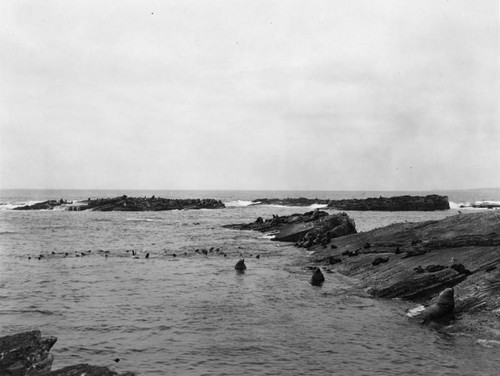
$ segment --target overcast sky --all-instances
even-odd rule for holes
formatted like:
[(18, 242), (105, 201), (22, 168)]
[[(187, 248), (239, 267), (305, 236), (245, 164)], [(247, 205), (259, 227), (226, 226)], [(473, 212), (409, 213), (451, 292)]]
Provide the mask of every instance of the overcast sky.
[(0, 188), (218, 189), (377, 190), (419, 190), (500, 187), (500, 57), (498, 1), (381, 0), (273, 1), (268, 0), (186, 1), (13, 1), (0, 2)]

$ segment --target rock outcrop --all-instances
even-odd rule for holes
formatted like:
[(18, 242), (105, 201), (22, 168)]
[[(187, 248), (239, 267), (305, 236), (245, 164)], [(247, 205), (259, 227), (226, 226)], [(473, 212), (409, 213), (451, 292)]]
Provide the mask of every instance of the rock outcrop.
[(272, 205), (295, 206), (310, 206), (314, 204), (326, 205), (331, 209), (353, 211), (427, 211), (446, 210), (450, 209), (448, 198), (447, 196), (432, 195), (422, 196), (412, 196), (406, 195), (404, 196), (371, 198), (361, 199), (330, 200), (322, 199), (293, 198), (277, 199), (259, 199), (252, 202), (253, 205)]
[(400, 223), (362, 233), (345, 236), (335, 240), (335, 248), (326, 248), (316, 245), (310, 249), (316, 251), (313, 258), (313, 265), (323, 264), (325, 268), (332, 268), (341, 273), (355, 278), (359, 283), (359, 287), (365, 288), (372, 296), (387, 298), (400, 298), (425, 302), (446, 288), (453, 286), (456, 294), (455, 311), (461, 313), (483, 312), (500, 316), (500, 211), (486, 211), (472, 214), (460, 214), (440, 220), (415, 223)]
[(405, 195), (405, 196), (358, 199), (339, 200), (331, 201), (328, 205), (329, 208), (340, 210), (369, 211), (427, 211), (446, 210), (450, 209), (448, 198), (447, 196), (432, 195), (422, 196), (413, 196)]
[(347, 213), (339, 213), (331, 215), (323, 211), (316, 210), (302, 214), (293, 214), (289, 216), (273, 216), (273, 218), (265, 220), (259, 217), (255, 222), (247, 224), (240, 224), (224, 225), (225, 228), (244, 230), (253, 230), (268, 233), (272, 233), (275, 237), (271, 240), (278, 241), (295, 242), (299, 245), (307, 248), (315, 244), (321, 244), (326, 245), (334, 238), (356, 232), (354, 221), (348, 217)]
[(55, 371), (51, 371), (51, 367), (53, 362), (53, 355), (49, 353), (50, 350), (57, 341), (57, 337), (42, 337), (39, 330), (20, 333), (8, 336), (0, 337), (0, 375), (5, 376), (73, 376), (79, 375), (92, 376), (134, 376), (134, 373), (129, 372), (122, 374), (113, 371), (106, 367), (94, 366), (86, 364), (80, 364), (63, 368)]
[(81, 202), (77, 205), (72, 205), (65, 201), (61, 200), (60, 201), (52, 200), (25, 206), (15, 208), (14, 210), (51, 210), (57, 207), (68, 210), (80, 211), (84, 210), (103, 211), (160, 211), (190, 209), (215, 209), (224, 208), (225, 206), (220, 200), (210, 199), (177, 199), (157, 198), (153, 196), (149, 198), (143, 198), (139, 197), (135, 198), (124, 195), (119, 197), (111, 198), (91, 199)]

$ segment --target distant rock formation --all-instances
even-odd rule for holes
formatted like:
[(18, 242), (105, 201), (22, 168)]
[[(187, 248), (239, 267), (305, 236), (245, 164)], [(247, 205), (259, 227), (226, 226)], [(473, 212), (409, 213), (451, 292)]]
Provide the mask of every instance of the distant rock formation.
[(259, 199), (252, 201), (252, 205), (272, 205), (295, 206), (310, 206), (314, 204), (325, 205), (330, 209), (356, 211), (427, 211), (446, 210), (450, 209), (448, 198), (447, 196), (432, 195), (422, 196), (414, 196), (406, 195), (404, 196), (371, 198), (361, 199), (353, 199), (335, 200), (298, 198), (272, 199)]
[(124, 195), (119, 197), (111, 198), (89, 199), (77, 205), (70, 205), (67, 201), (59, 200), (61, 201), (52, 200), (16, 208), (13, 210), (51, 210), (57, 207), (61, 207), (67, 210), (78, 211), (86, 210), (101, 211), (160, 211), (190, 209), (215, 209), (224, 208), (225, 206), (220, 200), (210, 199), (177, 199), (157, 198), (153, 196), (149, 198), (145, 198), (137, 197), (135, 198)]
[(49, 352), (58, 339), (55, 337), (42, 337), (39, 330), (33, 331), (20, 333), (8, 336), (0, 337), (0, 375), (5, 376), (73, 376), (77, 375), (94, 376), (133, 376), (136, 374), (129, 372), (120, 374), (105, 367), (80, 364), (63, 368), (52, 372), (51, 369), (54, 357)]
[(426, 211), (449, 210), (450, 208), (448, 198), (447, 196), (432, 195), (422, 196), (412, 196), (406, 195), (404, 196), (371, 198), (361, 199), (357, 199), (339, 200), (331, 201), (328, 205), (329, 208), (340, 210), (361, 211)]
[(346, 213), (339, 213), (331, 215), (323, 211), (317, 210), (301, 214), (295, 214), (288, 216), (279, 216), (275, 215), (273, 218), (264, 220), (260, 216), (254, 223), (244, 224), (229, 224), (222, 227), (241, 230), (253, 230), (263, 232), (269, 232), (274, 234), (273, 240), (277, 241), (296, 242), (302, 242), (304, 247), (315, 244), (328, 244), (332, 238), (354, 233), (356, 232), (354, 221), (348, 217)]

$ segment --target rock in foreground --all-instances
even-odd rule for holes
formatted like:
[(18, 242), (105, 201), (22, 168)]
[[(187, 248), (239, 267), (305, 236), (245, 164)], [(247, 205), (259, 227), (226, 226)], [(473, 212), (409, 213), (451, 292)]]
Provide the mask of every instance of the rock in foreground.
[(49, 352), (58, 339), (54, 337), (42, 337), (40, 331), (36, 330), (7, 336), (0, 337), (0, 376), (79, 376), (83, 375), (88, 376), (134, 376), (134, 374), (129, 372), (120, 375), (116, 372), (111, 370), (106, 367), (93, 366), (86, 364), (80, 364), (63, 368), (55, 371), (50, 371), (54, 357)]
[(348, 217), (347, 213), (339, 213), (331, 215), (323, 211), (316, 210), (302, 214), (295, 214), (288, 216), (273, 216), (273, 218), (264, 220), (260, 216), (254, 223), (225, 225), (224, 227), (233, 229), (244, 230), (252, 230), (274, 234), (273, 240), (278, 241), (297, 242), (306, 248), (315, 244), (327, 244), (334, 238), (356, 232), (354, 221)]
[(374, 296), (379, 297), (427, 301), (447, 287), (454, 287), (456, 296), (456, 311), (469, 313), (481, 311), (500, 316), (500, 211), (484, 212), (451, 216), (441, 220), (412, 223), (401, 223), (335, 239), (336, 249), (324, 249), (315, 245), (314, 264), (333, 264), (330, 260), (338, 260), (332, 268), (343, 274), (354, 277), (359, 281), (360, 287), (365, 288)]

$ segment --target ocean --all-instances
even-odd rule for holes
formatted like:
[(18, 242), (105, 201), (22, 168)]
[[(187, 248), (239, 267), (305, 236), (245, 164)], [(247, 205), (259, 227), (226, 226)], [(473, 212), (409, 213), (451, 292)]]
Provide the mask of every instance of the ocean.
[[(423, 327), (409, 320), (405, 313), (416, 304), (400, 300), (374, 299), (355, 287), (355, 281), (336, 273), (326, 275), (326, 282), (320, 287), (309, 285), (311, 272), (303, 267), (310, 254), (287, 243), (272, 242), (266, 234), (222, 228), (226, 224), (253, 222), (257, 218), (311, 211), (312, 207), (247, 206), (253, 199), (296, 197), (332, 199), (392, 196), (404, 194), (421, 195), (434, 193), (449, 196), (451, 210), (432, 212), (348, 212), (359, 232), (398, 222), (437, 219), (463, 212), (478, 210), (469, 206), (477, 201), (500, 202), (500, 189), (478, 190), (421, 192), (258, 191), (0, 190), (0, 336), (35, 329), (59, 338), (51, 352), (56, 356), (52, 369), (80, 363), (108, 366), (119, 372), (132, 371), (140, 375), (352, 375), (497, 375), (500, 368), (500, 346), (466, 334), (447, 334)], [(13, 207), (50, 199), (81, 200), (125, 195), (132, 196), (221, 199), (226, 205), (226, 209), (141, 212), (13, 211)], [(234, 264), (243, 257), (248, 269), (242, 274), (234, 271)], [(206, 255), (196, 249), (207, 249)]]

